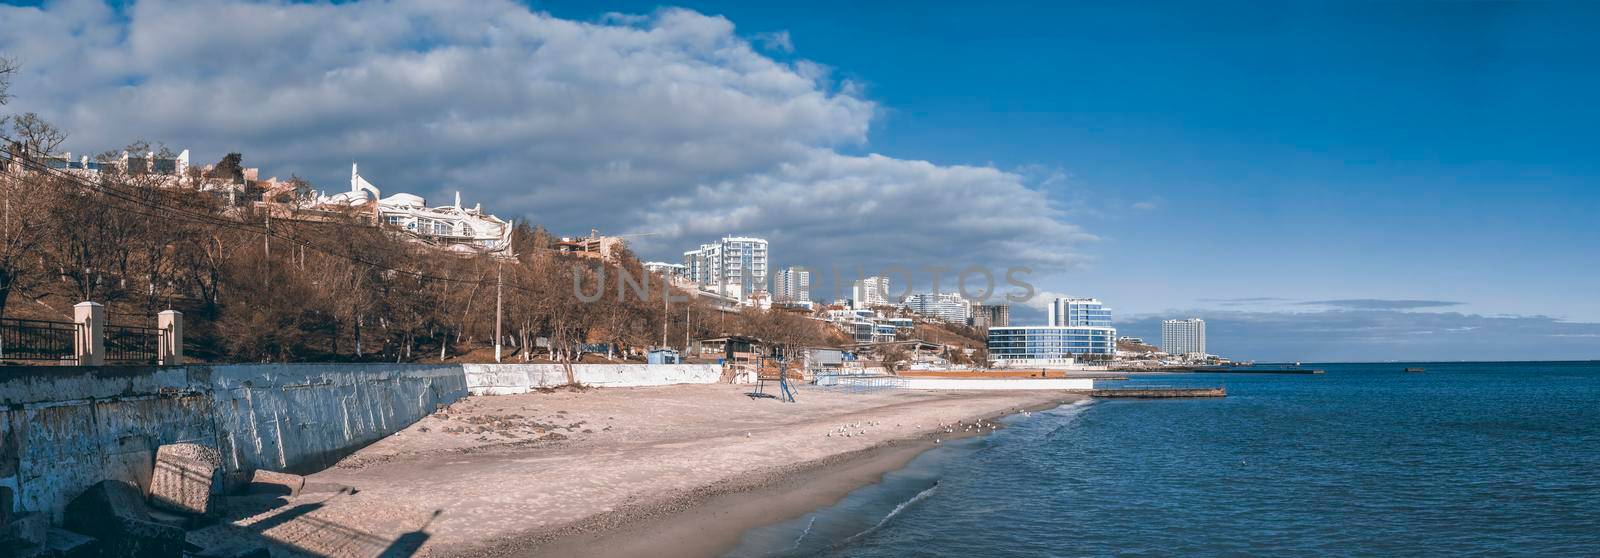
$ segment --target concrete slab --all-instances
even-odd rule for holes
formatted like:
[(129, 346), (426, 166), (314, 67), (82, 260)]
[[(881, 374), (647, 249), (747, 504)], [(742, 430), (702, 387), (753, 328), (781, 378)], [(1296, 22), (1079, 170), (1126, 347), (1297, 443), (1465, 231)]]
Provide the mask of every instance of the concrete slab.
[(137, 488), (127, 482), (107, 480), (95, 484), (68, 504), (65, 515), (67, 529), (98, 539), (101, 547), (101, 555), (108, 558), (117, 557), (180, 557), (184, 549), (184, 530), (152, 521), (150, 511)]
[(35, 513), (14, 514), (11, 521), (0, 527), (0, 545), (20, 546), (41, 545), (46, 542), (46, 534), (49, 528), (48, 519), (41, 514)]
[(292, 498), (300, 494), (305, 485), (305, 477), (298, 475), (265, 470), (256, 470), (252, 475), (248, 489), (250, 493), (263, 494), (281, 494)]
[(45, 548), (53, 558), (94, 558), (99, 556), (98, 541), (88, 536), (61, 529), (50, 529), (48, 533)]
[(195, 515), (206, 515), (212, 512), (213, 486), (219, 478), (221, 461), (219, 453), (215, 449), (199, 444), (181, 443), (163, 445), (158, 448), (150, 488), (150, 502), (153, 507), (164, 510)]

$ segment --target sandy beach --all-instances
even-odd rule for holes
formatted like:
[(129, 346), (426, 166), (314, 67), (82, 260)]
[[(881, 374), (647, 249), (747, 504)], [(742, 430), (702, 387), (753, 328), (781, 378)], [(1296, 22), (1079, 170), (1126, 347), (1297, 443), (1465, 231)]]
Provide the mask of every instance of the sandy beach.
[(1046, 408), (1083, 397), (1062, 392), (924, 392), (904, 390), (853, 391), (802, 388), (799, 404), (746, 396), (750, 386), (684, 385), (652, 388), (621, 388), (468, 398), (350, 456), (332, 468), (309, 476), (305, 493), (264, 503), (235, 498), (226, 529), (275, 544), (275, 555), (376, 556), (707, 556), (730, 550), (745, 529), (786, 519), (825, 505), (899, 467), (940, 439), (957, 437), (940, 427), (1030, 409)]

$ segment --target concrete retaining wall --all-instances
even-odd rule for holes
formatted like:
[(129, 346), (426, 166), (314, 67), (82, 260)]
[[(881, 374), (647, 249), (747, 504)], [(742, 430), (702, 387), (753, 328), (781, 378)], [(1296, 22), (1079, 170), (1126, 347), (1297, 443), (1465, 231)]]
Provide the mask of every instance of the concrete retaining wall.
[[(720, 365), (702, 364), (650, 365), (646, 364), (575, 364), (572, 371), (579, 384), (598, 387), (635, 387), (680, 384), (703, 384), (718, 383), (722, 372)], [(475, 395), (500, 395), (526, 393), (532, 390), (567, 385), (566, 369), (561, 364), (464, 364), (463, 368), (469, 390)]]
[(218, 446), (228, 470), (251, 470), (259, 468), (306, 473), (326, 468), (357, 449), (406, 427), (434, 411), (438, 405), (452, 403), (469, 393), (460, 365), (349, 364), (337, 365), (292, 364), (288, 365), (232, 365), (211, 367), (211, 390)]
[(50, 513), (57, 522), (66, 503), (93, 483), (109, 478), (132, 482), (147, 490), (157, 446), (189, 441), (221, 449), (227, 472), (247, 471), (258, 467), (294, 471), (318, 470), (367, 444), (415, 422), (440, 404), (453, 402), (468, 393), (460, 366), (350, 364), (346, 365), (258, 365), (157, 367), (3, 367), (0, 373), (0, 485), (12, 487), (20, 509)]
[[(95, 482), (108, 478), (131, 481), (147, 491), (156, 449), (161, 445), (188, 441), (220, 449), (226, 473), (241, 473), (260, 468), (305, 473), (325, 468), (356, 450), (404, 428), (435, 410), (468, 394), (510, 394), (567, 384), (563, 366), (544, 364), (463, 365), (345, 364), (287, 364), (160, 367), (0, 367), (0, 486), (11, 487), (22, 510), (49, 512), (57, 523), (67, 502)], [(619, 387), (718, 382), (722, 373), (718, 365), (575, 364), (577, 381), (590, 386)]]
[(57, 522), (67, 501), (89, 486), (105, 478), (123, 479), (148, 490), (155, 450), (159, 445), (178, 442), (215, 443), (206, 374), (181, 368), (113, 367), (4, 367), (0, 369), (0, 441), (0, 483), (13, 489), (19, 509), (49, 512)]

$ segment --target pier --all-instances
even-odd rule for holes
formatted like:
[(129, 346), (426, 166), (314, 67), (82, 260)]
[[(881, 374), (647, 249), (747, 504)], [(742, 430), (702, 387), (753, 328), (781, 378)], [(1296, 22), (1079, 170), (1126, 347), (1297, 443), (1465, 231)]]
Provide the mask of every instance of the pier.
[(1089, 392), (1092, 397), (1103, 398), (1186, 398), (1209, 397), (1226, 397), (1226, 391), (1225, 387), (1209, 387), (1205, 388), (1154, 388), (1144, 389), (1132, 388), (1110, 389), (1096, 389)]

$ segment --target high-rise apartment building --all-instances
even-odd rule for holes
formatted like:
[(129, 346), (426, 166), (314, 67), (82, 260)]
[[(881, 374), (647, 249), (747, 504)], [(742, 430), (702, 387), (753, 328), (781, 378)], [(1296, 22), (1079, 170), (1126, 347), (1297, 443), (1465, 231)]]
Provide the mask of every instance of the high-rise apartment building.
[(966, 323), (971, 311), (970, 303), (958, 294), (952, 293), (920, 293), (909, 295), (904, 302), (904, 306), (912, 312), (917, 314), (951, 323), (960, 324)]
[(767, 291), (768, 267), (768, 241), (758, 238), (728, 236), (716, 242), (702, 245), (697, 249), (685, 252), (683, 256), (685, 275), (704, 289), (726, 296), (731, 296), (743, 299), (755, 293)]
[(892, 304), (887, 298), (890, 286), (888, 277), (875, 276), (855, 281), (852, 287), (852, 295), (851, 299), (855, 308), (870, 308), (874, 306), (882, 306)]
[(1099, 300), (1092, 298), (1080, 298), (1064, 297), (1053, 299), (1048, 308), (1048, 325), (1053, 326), (1075, 327), (1079, 326), (1092, 327), (1112, 327), (1111, 309), (1105, 307)]
[(976, 327), (1005, 327), (1009, 325), (1009, 305), (1003, 304), (992, 305), (982, 304), (977, 304), (972, 306), (969, 324)]
[(774, 277), (774, 286), (773, 293), (775, 302), (804, 302), (810, 300), (810, 271), (800, 267), (791, 266), (778, 271)]
[(1162, 351), (1172, 355), (1202, 355), (1207, 354), (1206, 343), (1206, 332), (1204, 320), (1197, 318), (1190, 318), (1181, 320), (1166, 320), (1162, 322)]

